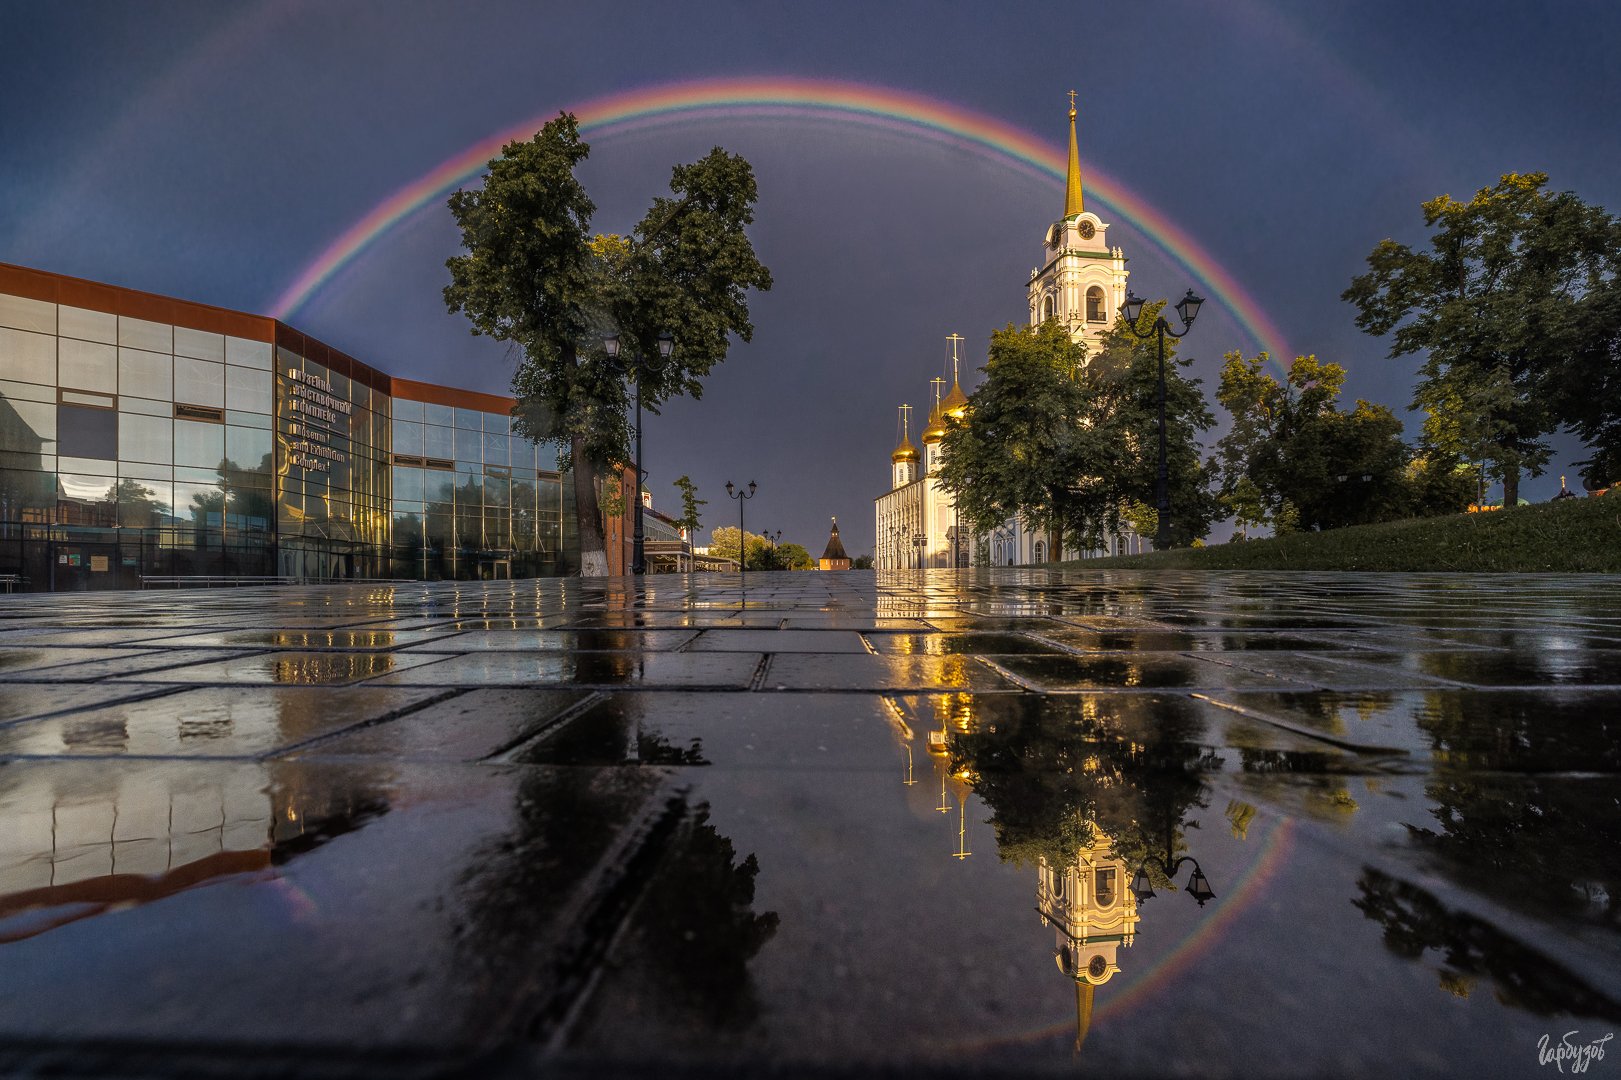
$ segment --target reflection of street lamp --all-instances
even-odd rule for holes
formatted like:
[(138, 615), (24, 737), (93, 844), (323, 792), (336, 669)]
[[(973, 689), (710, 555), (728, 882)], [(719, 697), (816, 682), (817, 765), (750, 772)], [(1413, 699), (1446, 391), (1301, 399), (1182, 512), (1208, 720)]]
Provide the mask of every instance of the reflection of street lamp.
[[(662, 332), (657, 339), (660, 361), (656, 366), (648, 363), (647, 358), (637, 352), (631, 361), (635, 374), (636, 416), (636, 473), (634, 517), (632, 574), (645, 574), (643, 507), (640, 488), (646, 476), (642, 466), (642, 430), (641, 411), (642, 379), (644, 374), (661, 371), (673, 351), (673, 336)], [(616, 334), (602, 338), (609, 361), (616, 363), (620, 352), (620, 337)]]
[(1162, 315), (1157, 316), (1153, 325), (1147, 333), (1138, 331), (1136, 324), (1145, 301), (1128, 292), (1127, 300), (1121, 305), (1120, 312), (1134, 336), (1144, 340), (1151, 334), (1157, 334), (1159, 358), (1158, 379), (1158, 413), (1159, 435), (1157, 479), (1158, 483), (1158, 535), (1155, 541), (1155, 547), (1162, 550), (1170, 546), (1166, 425), (1165, 420), (1166, 392), (1164, 360), (1164, 337), (1168, 332), (1174, 338), (1181, 338), (1190, 331), (1203, 300), (1195, 296), (1190, 288), (1176, 307), (1184, 326), (1182, 334), (1174, 333)]
[(750, 481), (747, 493), (740, 490), (735, 491), (732, 483), (729, 480), (725, 486), (729, 497), (739, 501), (739, 560), (741, 607), (746, 608), (746, 549), (744, 527), (744, 501), (753, 497), (756, 491), (756, 482)]
[[(1169, 862), (1155, 854), (1150, 854), (1139, 867), (1130, 888), (1140, 905), (1157, 895), (1154, 891), (1146, 869), (1147, 862), (1153, 861), (1163, 870), (1167, 879), (1174, 877), (1184, 863), (1192, 863), (1194, 868), (1187, 885), (1188, 894), (1197, 901), (1200, 907), (1215, 896), (1196, 859), (1191, 856), (1180, 856)], [(1171, 855), (1169, 842), (1167, 848), (1167, 858)]]

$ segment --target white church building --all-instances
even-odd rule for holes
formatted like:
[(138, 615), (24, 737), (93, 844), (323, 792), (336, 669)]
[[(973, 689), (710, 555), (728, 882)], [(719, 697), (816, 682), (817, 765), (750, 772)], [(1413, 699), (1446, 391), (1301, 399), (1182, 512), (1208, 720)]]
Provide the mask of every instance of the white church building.
[[(961, 419), (968, 405), (956, 375), (955, 352), (952, 390), (942, 398), (936, 379), (935, 402), (921, 436), (921, 451), (910, 440), (909, 406), (902, 406), (901, 440), (892, 454), (891, 489), (876, 498), (875, 569), (1023, 565), (1145, 551), (1148, 544), (1129, 530), (1110, 538), (1102, 549), (1052, 551), (1051, 538), (1044, 530), (1031, 529), (1015, 516), (985, 534), (975, 534), (959, 520), (953, 499), (936, 481), (947, 418)], [(1043, 264), (1032, 271), (1026, 287), (1031, 326), (1054, 318), (1067, 328), (1072, 339), (1094, 355), (1127, 294), (1126, 259), (1121, 249), (1107, 244), (1107, 223), (1085, 208), (1076, 134), (1076, 110), (1071, 102), (1069, 148), (1064, 215), (1043, 233)]]

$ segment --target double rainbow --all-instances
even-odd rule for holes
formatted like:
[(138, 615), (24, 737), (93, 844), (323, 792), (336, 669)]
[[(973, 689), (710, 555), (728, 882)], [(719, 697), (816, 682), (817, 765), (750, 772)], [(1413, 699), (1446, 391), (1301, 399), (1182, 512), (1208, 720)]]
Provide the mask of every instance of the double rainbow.
[[(621, 128), (710, 117), (788, 116), (827, 119), (870, 127), (894, 129), (958, 147), (1063, 185), (1067, 152), (999, 119), (920, 95), (863, 84), (807, 79), (758, 78), (690, 81), (615, 94), (570, 106), (584, 134), (606, 134)], [(295, 278), (269, 311), (276, 319), (289, 320), (339, 271), (411, 214), (478, 175), (507, 142), (528, 140), (554, 112), (487, 136), (392, 194), (344, 232)], [(1136, 227), (1200, 283), (1276, 361), (1289, 357), (1284, 337), (1256, 300), (1207, 252), (1169, 218), (1093, 164), (1082, 161), (1089, 194)]]

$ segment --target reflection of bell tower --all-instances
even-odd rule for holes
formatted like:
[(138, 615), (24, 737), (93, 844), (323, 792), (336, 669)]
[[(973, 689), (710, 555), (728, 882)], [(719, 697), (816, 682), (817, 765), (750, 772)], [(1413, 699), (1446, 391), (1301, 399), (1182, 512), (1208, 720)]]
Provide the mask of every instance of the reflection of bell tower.
[(1042, 858), (1039, 868), (1038, 907), (1044, 925), (1056, 926), (1055, 959), (1060, 970), (1077, 983), (1077, 1050), (1089, 1026), (1094, 988), (1118, 973), (1117, 950), (1133, 944), (1138, 917), (1136, 900), (1128, 887), (1130, 873), (1123, 860), (1116, 857), (1107, 839), (1094, 830), (1092, 842), (1066, 867), (1054, 867)]

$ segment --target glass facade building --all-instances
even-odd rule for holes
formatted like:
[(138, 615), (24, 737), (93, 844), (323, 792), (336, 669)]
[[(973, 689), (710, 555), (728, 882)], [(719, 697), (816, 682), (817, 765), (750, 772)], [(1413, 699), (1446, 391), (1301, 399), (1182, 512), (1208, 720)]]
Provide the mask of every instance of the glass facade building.
[(578, 569), (577, 544), (561, 510), (572, 500), (571, 477), (558, 473), (553, 452), (510, 434), (510, 398), (393, 378), (276, 320), (0, 264), (0, 579), (29, 591), (137, 588), (145, 578), (470, 579), (566, 574)]

